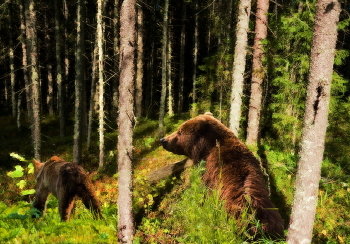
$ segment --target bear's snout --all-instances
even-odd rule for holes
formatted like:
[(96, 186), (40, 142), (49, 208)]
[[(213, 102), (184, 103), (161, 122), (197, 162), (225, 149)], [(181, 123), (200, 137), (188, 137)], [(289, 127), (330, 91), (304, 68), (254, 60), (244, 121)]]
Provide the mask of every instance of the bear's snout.
[(163, 146), (167, 143), (166, 139), (165, 138), (161, 138), (160, 141)]

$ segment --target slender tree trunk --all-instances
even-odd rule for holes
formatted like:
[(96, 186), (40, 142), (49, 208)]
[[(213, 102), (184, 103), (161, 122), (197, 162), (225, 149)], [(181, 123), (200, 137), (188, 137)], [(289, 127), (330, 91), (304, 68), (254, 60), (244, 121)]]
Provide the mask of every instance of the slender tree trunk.
[[(146, 112), (145, 111), (146, 116), (147, 116), (151, 109), (153, 105), (154, 84), (153, 77), (154, 77), (154, 73), (155, 65), (154, 67), (155, 53), (155, 38), (156, 26), (155, 21), (156, 17), (156, 13), (154, 10), (152, 14), (151, 20), (152, 26), (151, 24), (150, 32), (151, 32), (149, 40), (150, 44), (150, 52), (148, 65), (147, 70), (148, 70), (147, 85), (147, 93), (145, 93), (146, 99), (146, 104), (145, 108)], [(153, 0), (151, 2), (154, 8), (155, 4), (155, 1)]]
[(230, 129), (238, 136), (239, 127), (239, 123), (241, 118), (241, 110), (243, 91), (244, 79), (245, 67), (246, 63), (247, 43), (247, 36), (249, 29), (249, 21), (251, 5), (251, 0), (241, 0), (239, 3), (238, 15), (238, 19), (236, 29), (236, 41), (234, 53), (234, 57), (232, 77), (231, 102), (230, 114), (229, 123)]
[(121, 49), (120, 62), (119, 110), (118, 123), (119, 134), (118, 137), (118, 187), (119, 192), (118, 197), (118, 237), (119, 243), (132, 243), (135, 229), (134, 228), (134, 224), (132, 208), (132, 172), (133, 150), (133, 137), (134, 109), (134, 90), (135, 68), (135, 56), (136, 34), (135, 25), (136, 21), (135, 0), (124, 0), (121, 5), (120, 34)]
[(117, 115), (118, 107), (118, 94), (119, 74), (119, 51), (120, 53), (119, 46), (119, 0), (114, 0), (114, 7), (113, 12), (114, 10), (113, 25), (113, 29), (114, 33), (113, 40), (113, 45), (114, 57), (113, 61), (114, 63), (115, 77), (113, 83), (113, 88), (112, 107), (115, 115), (116, 113)]
[(328, 121), (328, 114), (332, 76), (336, 42), (337, 38), (337, 25), (341, 9), (339, 1), (329, 0), (318, 0), (316, 10), (313, 39), (311, 51), (311, 60), (308, 81), (306, 104), (300, 149), (298, 167), (295, 185), (295, 190), (292, 210), (288, 232), (287, 240), (288, 244), (311, 243), (313, 226), (315, 217), (321, 168), (323, 157), (325, 138)]
[[(171, 43), (172, 38), (172, 34), (168, 28), (168, 37), (169, 35), (167, 50), (167, 69), (166, 67), (167, 72), (167, 76), (168, 92), (168, 115), (172, 116), (174, 113), (173, 106), (174, 102), (173, 91), (172, 69), (171, 67), (172, 59), (172, 46), (171, 48), (172, 41)], [(170, 22), (169, 20), (168, 26), (170, 26)]]
[(104, 151), (105, 147), (104, 140), (104, 83), (103, 72), (104, 68), (103, 61), (104, 56), (103, 49), (103, 31), (102, 18), (103, 4), (104, 6), (103, 0), (98, 0), (97, 24), (97, 34), (98, 52), (98, 56), (99, 78), (99, 113), (99, 166), (100, 170), (103, 167), (104, 163), (104, 156), (105, 158)]
[(262, 99), (262, 83), (264, 78), (265, 72), (262, 62), (264, 54), (263, 46), (260, 42), (265, 39), (267, 35), (267, 23), (268, 19), (267, 17), (269, 5), (269, 0), (258, 0), (257, 3), (256, 19), (255, 34), (253, 50), (253, 70), (251, 88), (251, 94), (250, 99), (248, 119), (247, 138), (247, 144), (256, 144), (258, 139), (259, 125), (261, 109)]
[(54, 1), (55, 17), (55, 30), (56, 58), (56, 76), (57, 90), (58, 96), (57, 98), (59, 119), (60, 123), (60, 138), (63, 138), (65, 135), (65, 127), (64, 106), (63, 85), (63, 74), (62, 67), (61, 46), (61, 42), (60, 23), (59, 12), (60, 12), (59, 8), (58, 1)]
[(30, 46), (29, 58), (30, 64), (30, 84), (32, 88), (31, 91), (31, 96), (33, 109), (32, 126), (33, 127), (32, 134), (34, 146), (34, 156), (37, 160), (41, 160), (41, 136), (40, 113), (40, 88), (39, 67), (38, 56), (37, 43), (36, 20), (36, 14), (35, 5), (33, 0), (26, 0), (25, 3), (26, 11), (25, 9), (26, 27), (26, 31), (28, 46)]
[(83, 29), (84, 21), (84, 0), (78, 0), (77, 5), (77, 26), (76, 49), (76, 55), (75, 53), (76, 58), (75, 71), (76, 72), (75, 79), (75, 112), (74, 135), (73, 160), (73, 162), (77, 163), (81, 163), (82, 147), (82, 135), (83, 113), (82, 115), (83, 107), (83, 93), (84, 71), (83, 66), (84, 59), (83, 55), (84, 39), (84, 27)]
[(195, 18), (194, 35), (194, 39), (193, 58), (193, 71), (192, 82), (193, 86), (192, 93), (192, 104), (193, 102), (192, 108), (192, 112), (194, 116), (197, 115), (198, 111), (198, 107), (196, 103), (197, 98), (196, 89), (197, 70), (198, 54), (198, 9), (198, 0), (195, 0)]
[(179, 114), (182, 112), (183, 107), (183, 103), (184, 97), (183, 99), (184, 86), (184, 82), (185, 62), (185, 54), (186, 26), (186, 1), (182, 1), (182, 18), (181, 29), (180, 48), (180, 63), (179, 78), (179, 82), (178, 101), (178, 108), (177, 110)]
[[(68, 18), (69, 20), (69, 10), (67, 2), (67, 0), (63, 0), (63, 10), (65, 23), (64, 34), (64, 69), (65, 67), (64, 74), (63, 91), (64, 91), (62, 95), (64, 99), (68, 96), (64, 95), (68, 92), (69, 79), (70, 71), (70, 65), (71, 65), (70, 61), (69, 50), (70, 50), (69, 43), (69, 32), (68, 34), (69, 23)], [(68, 112), (66, 110), (62, 110), (64, 111), (63, 117), (65, 122), (68, 120), (66, 120)], [(65, 134), (65, 130), (63, 133)]]
[(142, 116), (142, 112), (143, 104), (142, 106), (143, 96), (143, 74), (144, 72), (143, 67), (144, 63), (143, 44), (144, 29), (143, 24), (144, 19), (143, 14), (143, 9), (140, 2), (137, 6), (137, 72), (136, 76), (135, 97), (135, 116), (138, 118)]
[(22, 96), (22, 92), (20, 92), (17, 97), (18, 97), (17, 106), (17, 128), (20, 129), (21, 127), (21, 115), (20, 111), (21, 107)]
[(54, 114), (53, 103), (53, 80), (52, 67), (52, 63), (50, 60), (52, 54), (50, 49), (51, 47), (51, 38), (49, 32), (48, 33), (49, 26), (47, 18), (47, 12), (45, 15), (45, 44), (46, 58), (47, 62), (45, 63), (46, 67), (47, 77), (48, 88), (47, 92), (46, 103), (48, 107), (49, 115), (53, 116), (52, 115)]
[[(23, 74), (25, 86), (26, 102), (29, 120), (32, 121), (33, 113), (32, 107), (31, 92), (31, 87), (29, 83), (29, 69), (28, 71), (27, 48), (28, 48), (26, 42), (27, 41), (26, 36), (25, 13), (24, 8), (24, 0), (19, 1), (20, 17), (20, 25), (21, 35), (19, 38), (21, 42), (22, 50), (22, 58)], [(33, 127), (31, 127), (31, 130), (33, 130)]]
[(96, 30), (96, 36), (94, 45), (94, 49), (92, 55), (92, 61), (91, 82), (90, 99), (88, 117), (87, 137), (87, 148), (89, 151), (91, 144), (91, 140), (92, 122), (95, 109), (95, 98), (97, 101), (96, 93), (98, 93), (98, 89), (96, 89), (96, 80), (97, 66), (98, 46), (98, 39), (97, 41), (98, 34)]
[[(14, 62), (14, 58), (13, 39), (13, 33), (12, 29), (9, 30), (9, 55), (10, 71), (11, 97), (12, 115), (15, 119), (16, 117), (16, 110), (17, 108), (16, 103), (16, 99), (15, 82), (16, 80)], [(10, 3), (9, 6), (9, 12), (10, 10), (9, 17), (9, 24), (10, 28), (11, 28), (12, 24), (12, 13), (13, 15), (12, 7), (12, 3)]]
[(163, 30), (162, 51), (162, 81), (161, 96), (160, 100), (159, 121), (159, 130), (158, 134), (159, 138), (163, 137), (165, 133), (164, 128), (165, 106), (166, 97), (167, 89), (166, 90), (167, 82), (167, 73), (166, 69), (167, 65), (167, 54), (168, 32), (168, 16), (169, 0), (165, 0), (164, 10), (163, 17)]

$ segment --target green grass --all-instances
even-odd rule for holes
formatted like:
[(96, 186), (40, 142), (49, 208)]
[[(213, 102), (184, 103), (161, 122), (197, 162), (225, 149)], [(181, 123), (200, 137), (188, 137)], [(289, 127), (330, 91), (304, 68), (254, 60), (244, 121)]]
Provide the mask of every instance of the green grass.
[(116, 233), (116, 210), (115, 206), (103, 206), (102, 208), (105, 218), (104, 220), (94, 220), (90, 212), (84, 208), (82, 202), (77, 202), (77, 206), (73, 215), (69, 222), (61, 222), (57, 209), (57, 200), (53, 197), (49, 199), (45, 213), (42, 218), (31, 218), (33, 211), (30, 204), (26, 202), (18, 202), (16, 205), (8, 206), (1, 202), (0, 203), (0, 237), (1, 243), (70, 243), (111, 243), (116, 242), (115, 231)]

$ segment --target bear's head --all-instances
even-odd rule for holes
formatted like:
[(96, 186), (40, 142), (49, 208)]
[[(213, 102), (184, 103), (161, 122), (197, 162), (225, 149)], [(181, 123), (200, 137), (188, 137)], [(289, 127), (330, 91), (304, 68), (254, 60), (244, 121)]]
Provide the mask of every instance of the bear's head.
[(221, 142), (229, 133), (233, 134), (229, 129), (211, 115), (211, 113), (205, 113), (187, 121), (181, 125), (177, 131), (166, 137), (161, 139), (162, 146), (168, 151), (175, 153), (175, 154), (184, 155), (198, 162), (203, 159), (209, 154), (211, 149), (216, 146), (217, 142)]
[(46, 164), (44, 163), (55, 162), (61, 162), (65, 161), (57, 156), (54, 156), (50, 158), (48, 162), (42, 163), (38, 160), (33, 159), (34, 165), (34, 172), (35, 176), (38, 176), (40, 171), (43, 167)]

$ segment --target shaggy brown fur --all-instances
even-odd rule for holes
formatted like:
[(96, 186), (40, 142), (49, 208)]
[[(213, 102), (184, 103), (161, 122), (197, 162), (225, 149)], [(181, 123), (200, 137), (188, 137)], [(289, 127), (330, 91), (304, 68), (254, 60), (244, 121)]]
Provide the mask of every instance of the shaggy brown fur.
[(167, 150), (177, 154), (184, 155), (192, 159), (196, 164), (202, 160), (206, 161), (206, 170), (203, 176), (203, 179), (207, 186), (212, 189), (217, 188), (221, 191), (221, 199), (225, 201), (225, 207), (229, 213), (237, 218), (240, 214), (241, 210), (250, 203), (254, 210), (257, 218), (263, 226), (262, 229), (270, 235), (283, 237), (283, 221), (280, 215), (269, 198), (268, 190), (265, 185), (262, 172), (258, 161), (247, 147), (235, 136), (233, 132), (220, 122), (209, 114), (205, 114), (196, 117), (182, 124), (177, 131), (161, 140), (163, 147)]
[(49, 193), (51, 193), (58, 199), (59, 205), (59, 211), (62, 221), (66, 221), (69, 220), (71, 211), (74, 207), (75, 197), (79, 197), (87, 208), (91, 210), (95, 218), (102, 217), (100, 206), (100, 204), (95, 194), (92, 183), (87, 174), (82, 167), (74, 163), (66, 162), (62, 159), (56, 156), (52, 156), (48, 162), (44, 163), (34, 160), (35, 172), (37, 181), (36, 188), (36, 193), (35, 200), (33, 204), (33, 207), (41, 211), (45, 210), (45, 204)]

